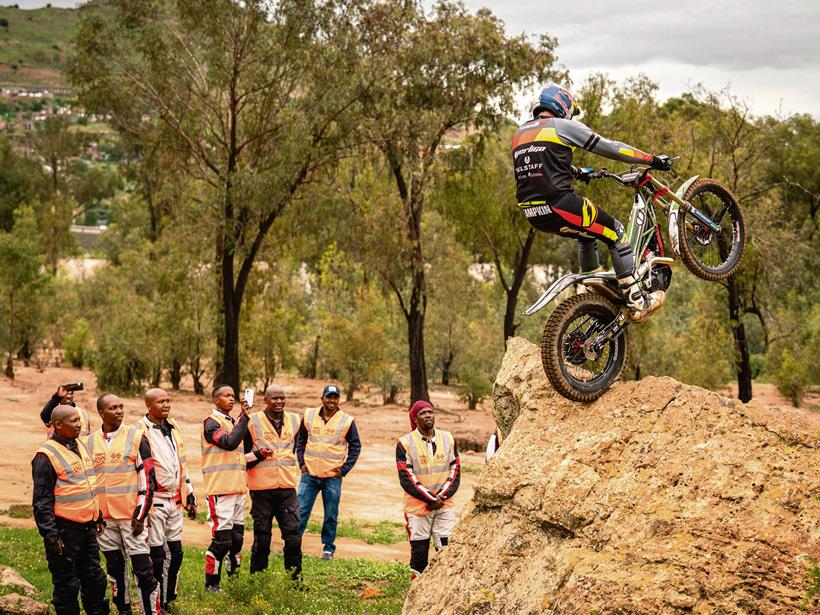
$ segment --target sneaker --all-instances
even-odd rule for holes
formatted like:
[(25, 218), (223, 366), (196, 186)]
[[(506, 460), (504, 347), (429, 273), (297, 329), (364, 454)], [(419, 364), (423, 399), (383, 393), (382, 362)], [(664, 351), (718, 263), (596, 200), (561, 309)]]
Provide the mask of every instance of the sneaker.
[(210, 592), (211, 593), (221, 593), (222, 591), (220, 586), (218, 585), (206, 585), (205, 587), (206, 591)]
[(322, 560), (325, 561), (332, 561), (334, 557), (334, 553), (325, 551), (322, 555)]

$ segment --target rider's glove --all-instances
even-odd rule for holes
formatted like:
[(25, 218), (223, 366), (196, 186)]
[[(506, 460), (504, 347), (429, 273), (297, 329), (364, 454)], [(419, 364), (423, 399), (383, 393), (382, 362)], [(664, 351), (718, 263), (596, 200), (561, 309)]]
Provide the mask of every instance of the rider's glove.
[(653, 156), (653, 159), (651, 163), (651, 167), (655, 169), (666, 171), (672, 169), (673, 159), (666, 155), (661, 155), (659, 156)]
[(576, 179), (585, 183), (589, 184), (591, 179), (591, 175), (595, 169), (591, 168), (579, 168), (572, 166), (572, 174)]

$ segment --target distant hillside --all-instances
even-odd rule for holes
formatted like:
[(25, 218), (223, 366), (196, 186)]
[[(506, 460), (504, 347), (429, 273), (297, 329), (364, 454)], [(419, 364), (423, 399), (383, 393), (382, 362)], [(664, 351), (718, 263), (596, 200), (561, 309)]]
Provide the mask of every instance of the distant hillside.
[(79, 28), (80, 11), (76, 9), (46, 8), (31, 10), (18, 9), (4, 5), (0, 10), (0, 85), (66, 85), (64, 71), (68, 68), (71, 54), (71, 40)]

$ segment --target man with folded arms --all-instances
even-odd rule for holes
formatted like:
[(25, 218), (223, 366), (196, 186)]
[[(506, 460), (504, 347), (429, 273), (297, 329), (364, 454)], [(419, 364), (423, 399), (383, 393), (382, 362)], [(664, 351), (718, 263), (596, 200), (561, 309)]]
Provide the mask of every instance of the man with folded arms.
[(248, 482), (252, 504), (251, 513), (254, 523), (254, 539), (251, 555), (251, 573), (264, 570), (268, 567), (273, 517), (276, 518), (284, 543), (284, 567), (291, 572), (293, 578), (298, 579), (301, 573), (302, 556), (299, 523), (299, 506), (296, 491), (300, 473), (296, 455), (296, 437), (299, 431), (300, 415), (284, 411), (287, 396), (281, 386), (271, 384), (265, 391), (265, 409), (250, 415), (249, 429), (255, 449), (270, 453), (262, 461), (248, 461)]

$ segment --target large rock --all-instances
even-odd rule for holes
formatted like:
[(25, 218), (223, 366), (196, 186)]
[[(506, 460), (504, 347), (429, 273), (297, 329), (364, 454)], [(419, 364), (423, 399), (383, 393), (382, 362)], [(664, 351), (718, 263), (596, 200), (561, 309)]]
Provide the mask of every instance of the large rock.
[[(587, 405), (571, 402), (555, 393), (541, 371), (538, 348), (521, 339), (512, 339), (495, 385), (496, 418), (505, 430), (514, 422), (510, 435), (481, 474), (474, 497), (461, 516), (447, 548), (437, 555), (423, 576), (413, 584), (403, 610), (408, 614), (474, 613), (631, 614), (694, 613), (698, 614), (795, 613), (806, 593), (805, 575), (811, 558), (820, 559), (820, 435), (800, 411), (782, 411), (739, 402), (666, 378), (646, 378), (638, 382), (618, 383), (597, 402)], [(820, 610), (817, 600), (805, 606), (810, 613)]]

